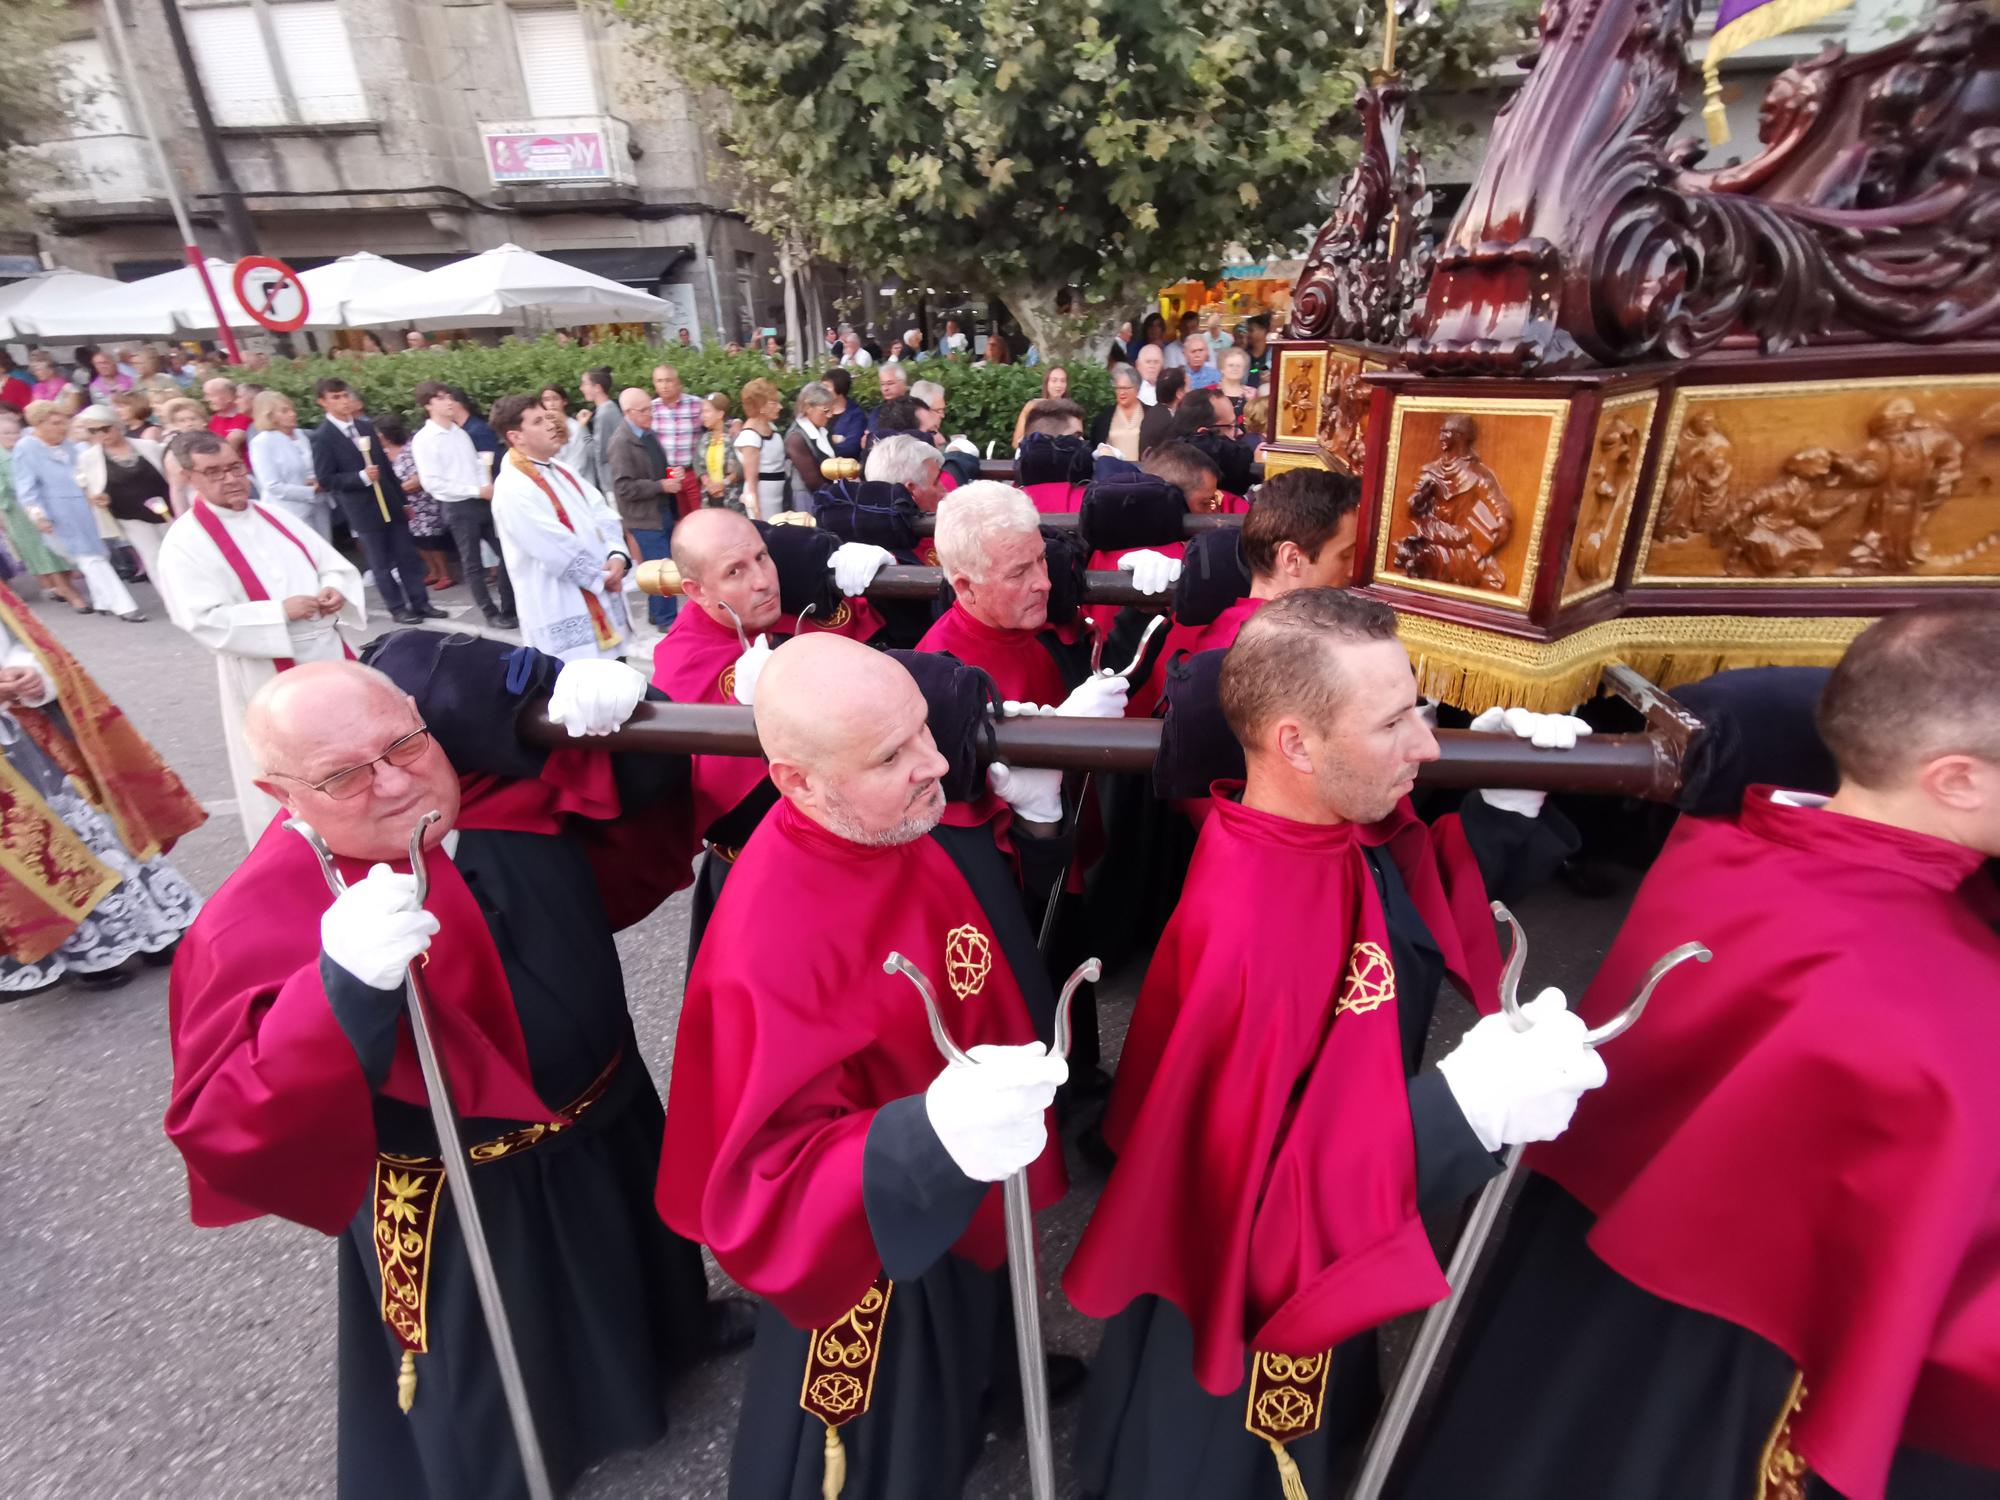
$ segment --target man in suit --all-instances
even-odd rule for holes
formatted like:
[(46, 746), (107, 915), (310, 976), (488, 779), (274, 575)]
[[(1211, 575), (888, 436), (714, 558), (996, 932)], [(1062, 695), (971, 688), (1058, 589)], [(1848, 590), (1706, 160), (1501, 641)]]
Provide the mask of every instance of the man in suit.
[[(678, 514), (679, 482), (669, 476), (670, 465), (651, 423), (653, 401), (641, 388), (624, 389), (619, 399), (621, 418), (612, 429), (606, 449), (613, 501), (634, 547), (633, 562), (668, 557), (673, 526)], [(654, 595), (649, 601), (648, 621), (663, 631), (672, 624), (678, 601)]]
[(393, 478), (383, 481), (378, 442), (372, 423), (361, 412), (361, 399), (343, 379), (328, 376), (317, 383), (314, 394), (326, 417), (310, 434), (315, 476), (323, 491), (334, 496), (349, 527), (361, 547), (375, 585), (395, 620), (408, 625), (447, 616), (429, 602), (425, 584), (426, 568), (409, 532), (400, 485)]

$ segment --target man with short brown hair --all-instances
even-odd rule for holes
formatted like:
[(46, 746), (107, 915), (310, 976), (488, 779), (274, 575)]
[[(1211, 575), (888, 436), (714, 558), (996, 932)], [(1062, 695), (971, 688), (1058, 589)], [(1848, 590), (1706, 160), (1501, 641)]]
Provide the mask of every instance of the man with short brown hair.
[[(1449, 1208), (1495, 1173), (1497, 1149), (1561, 1133), (1579, 1097), (1606, 1076), (1558, 990), (1527, 1004), (1528, 1030), (1489, 1013), (1432, 1069), (1419, 1066), (1443, 978), (1488, 1011), (1496, 1007), (1500, 961), (1486, 898), (1509, 877), (1509, 849), (1479, 824), (1478, 802), (1428, 828), (1409, 806), (1419, 767), (1439, 755), (1389, 608), (1335, 588), (1290, 591), (1248, 621), (1222, 664), (1221, 705), (1245, 753), (1246, 780), (1219, 784), (1178, 905), (1150, 965), (1127, 1036), (1103, 1133), (1120, 1158), (1064, 1280), (1072, 1302), (1089, 1316), (1113, 1318), (1093, 1372), (1079, 1459), (1083, 1493), (1108, 1500), (1189, 1500), (1278, 1494), (1342, 1495), (1379, 1403), (1376, 1326), (1445, 1295), (1419, 1210)], [(1315, 1392), (1297, 1421), (1266, 1414), (1295, 1385)]]
[(1586, 1494), (1645, 1500), (1716, 1495), (1838, 1495), (1857, 1500), (1971, 1500), (2000, 1492), (2000, 1319), (1994, 1305), (2000, 1225), (2000, 944), (1990, 860), (2000, 853), (2000, 609), (1984, 603), (1891, 613), (1862, 632), (1826, 682), (1817, 724), (1840, 775), (1832, 797), (1753, 785), (1734, 816), (1683, 817), (1647, 877), (1579, 1013), (1603, 1023), (1662, 952), (1694, 938), (1713, 949), (1713, 962), (1660, 998), (1611, 1051), (1618, 1085), (1584, 1104), (1573, 1133), (1537, 1151), (1446, 1382), (1437, 1420), (1400, 1493), (1412, 1500), (1532, 1500)]

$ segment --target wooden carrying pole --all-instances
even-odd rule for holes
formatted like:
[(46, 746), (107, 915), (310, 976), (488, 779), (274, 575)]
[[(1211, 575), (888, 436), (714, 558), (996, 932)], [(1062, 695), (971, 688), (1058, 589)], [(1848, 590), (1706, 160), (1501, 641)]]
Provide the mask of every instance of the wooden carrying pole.
[[(1539, 750), (1511, 735), (1438, 730), (1441, 758), (1420, 767), (1418, 781), (1432, 787), (1497, 787), (1633, 796), (1658, 801), (1669, 801), (1680, 787), (1680, 748), (1667, 733), (1592, 735), (1566, 751)], [(1106, 772), (1151, 772), (1159, 747), (1161, 720), (1094, 719), (1044, 716), (993, 723), (993, 758), (1013, 766)], [(640, 704), (629, 721), (613, 734), (589, 740), (591, 747), (672, 754), (761, 755), (750, 708), (740, 706), (651, 702)], [(525, 721), (527, 738), (550, 749), (577, 744), (538, 711)]]

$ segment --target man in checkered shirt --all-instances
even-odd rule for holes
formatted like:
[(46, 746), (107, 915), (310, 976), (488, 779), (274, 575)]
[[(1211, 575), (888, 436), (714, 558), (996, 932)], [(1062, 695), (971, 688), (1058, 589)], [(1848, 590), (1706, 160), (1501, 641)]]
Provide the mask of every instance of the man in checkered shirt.
[(656, 396), (651, 409), (652, 427), (660, 442), (670, 471), (669, 478), (678, 481), (692, 461), (694, 448), (700, 429), (701, 401), (696, 397), (684, 392), (679, 374), (674, 367), (662, 364), (654, 369), (652, 378)]

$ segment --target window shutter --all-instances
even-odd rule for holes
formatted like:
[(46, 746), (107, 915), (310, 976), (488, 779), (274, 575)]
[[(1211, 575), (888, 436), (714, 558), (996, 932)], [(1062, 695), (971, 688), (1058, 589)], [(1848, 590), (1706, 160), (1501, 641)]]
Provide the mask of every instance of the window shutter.
[(225, 126), (266, 126), (286, 123), (286, 110), (254, 11), (247, 5), (183, 9), (184, 25), (216, 123)]
[(346, 28), (335, 0), (296, 0), (270, 6), (273, 29), (300, 121), (307, 124), (363, 121), (370, 116)]
[(70, 115), (70, 135), (75, 138), (133, 134), (122, 92), (108, 66), (105, 45), (96, 37), (59, 43), (55, 48), (63, 74), (62, 94)]
[(513, 12), (516, 46), (521, 65), (530, 116), (537, 119), (599, 115), (601, 107), (592, 68), (588, 36), (581, 12), (573, 6), (558, 8), (519, 9)]

